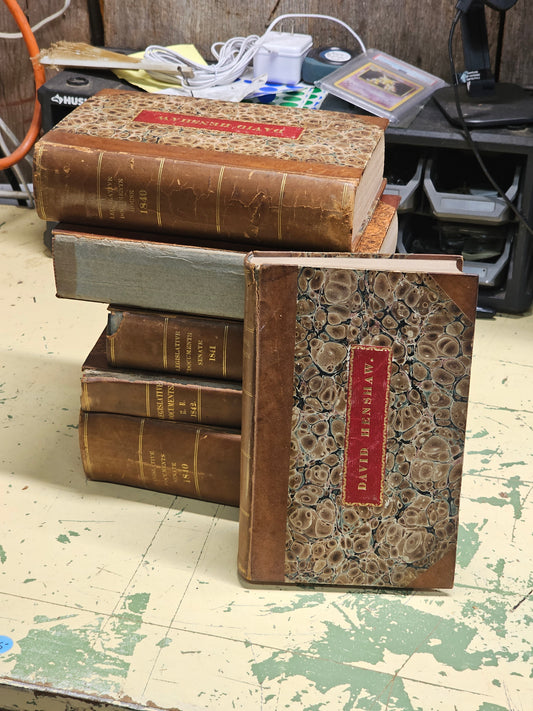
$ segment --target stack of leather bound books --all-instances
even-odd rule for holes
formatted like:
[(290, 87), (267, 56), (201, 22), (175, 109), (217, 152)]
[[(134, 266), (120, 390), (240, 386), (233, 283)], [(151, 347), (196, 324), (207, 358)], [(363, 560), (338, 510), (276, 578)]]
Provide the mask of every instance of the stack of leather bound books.
[(48, 132), (35, 147), (34, 186), (39, 217), (59, 223), (52, 234), (57, 296), (108, 303), (108, 323), (83, 365), (81, 379), (80, 448), (86, 476), (240, 506), (238, 563), (241, 575), (251, 582), (404, 587), (451, 587), (453, 581), (477, 281), (463, 272), (460, 257), (395, 255), (398, 199), (384, 195), (384, 135), (387, 121), (369, 116), (106, 90), (89, 99)]
[(88, 477), (237, 505), (239, 497), (242, 343), (245, 292), (243, 259), (251, 249), (378, 252), (395, 250), (397, 233), (396, 198), (384, 195), (384, 120), (333, 113), (108, 90), (104, 90), (70, 113), (38, 142), (35, 148), (34, 181), (38, 214), (45, 220), (57, 222), (51, 238), (57, 294), (61, 297), (109, 303), (109, 322), (82, 367), (81, 385), (80, 444), (83, 466)]

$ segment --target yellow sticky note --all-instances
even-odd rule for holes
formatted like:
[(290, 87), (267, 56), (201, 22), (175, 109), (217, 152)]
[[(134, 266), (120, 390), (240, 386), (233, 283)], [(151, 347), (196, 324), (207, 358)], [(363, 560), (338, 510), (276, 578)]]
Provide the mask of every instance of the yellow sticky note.
[[(158, 93), (164, 89), (176, 87), (176, 83), (162, 81), (153, 77), (147, 72), (143, 70), (135, 70), (117, 69), (113, 71), (116, 76), (150, 93)], [(207, 64), (194, 45), (188, 44), (181, 44), (177, 45), (168, 46), (167, 49), (177, 52), (187, 58), (200, 64), (206, 65)], [(142, 58), (144, 55), (144, 51), (139, 51), (130, 55), (130, 56)]]

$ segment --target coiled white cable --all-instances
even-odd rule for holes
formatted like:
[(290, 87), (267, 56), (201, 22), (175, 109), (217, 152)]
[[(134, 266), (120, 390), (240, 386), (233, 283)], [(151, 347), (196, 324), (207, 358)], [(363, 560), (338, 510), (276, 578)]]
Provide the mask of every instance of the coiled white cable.
[[(151, 45), (146, 48), (144, 54), (145, 58), (164, 62), (179, 63), (185, 64), (193, 69), (194, 77), (188, 79), (176, 77), (175, 82), (192, 89), (213, 87), (232, 83), (241, 76), (260, 48), (262, 43), (267, 39), (274, 26), (283, 20), (293, 18), (311, 18), (331, 20), (341, 25), (354, 36), (361, 48), (362, 52), (366, 51), (365, 46), (358, 34), (345, 23), (337, 18), (320, 14), (295, 14), (282, 15), (272, 21), (263, 36), (251, 35), (244, 37), (236, 37), (224, 42), (216, 42), (211, 47), (211, 52), (217, 61), (211, 64), (202, 65), (179, 53), (159, 45)], [(154, 78), (163, 79), (163, 75), (152, 74)], [(169, 75), (164, 75), (164, 81), (170, 82)]]
[[(34, 33), (42, 27), (53, 20), (61, 16), (68, 8), (70, 6), (71, 0), (65, 0), (65, 1), (61, 9), (45, 18), (31, 27), (31, 31)], [(0, 39), (19, 39), (23, 37), (22, 32), (0, 32)]]
[[(241, 76), (255, 54), (257, 43), (260, 38), (256, 35), (251, 35), (247, 37), (236, 37), (224, 43), (220, 42), (214, 43), (211, 47), (211, 51), (217, 62), (209, 65), (200, 64), (179, 53), (157, 45), (151, 45), (147, 47), (144, 53), (145, 58), (162, 62), (174, 63), (179, 62), (192, 68), (194, 72), (194, 77), (186, 79), (176, 78), (176, 83), (182, 83), (189, 88), (204, 88), (231, 83)], [(156, 72), (151, 72), (152, 76), (170, 82), (169, 75), (160, 75)]]

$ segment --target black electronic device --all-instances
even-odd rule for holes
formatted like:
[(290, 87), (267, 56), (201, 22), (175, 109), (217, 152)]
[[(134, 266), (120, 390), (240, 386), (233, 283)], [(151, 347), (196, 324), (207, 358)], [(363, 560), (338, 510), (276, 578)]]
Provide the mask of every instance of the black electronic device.
[[(434, 93), (433, 98), (451, 123), (460, 126), (464, 124), (469, 128), (500, 127), (533, 123), (533, 96), (519, 85), (499, 81), (499, 71), (505, 14), (512, 6), (516, 4), (517, 0), (460, 0), (455, 4), (460, 16), (464, 63), (464, 71), (461, 76), (463, 83), (459, 83), (457, 77), (451, 77), (457, 85), (441, 88)], [(500, 25), (494, 72), (491, 67), (485, 11), (485, 5), (499, 12)]]
[[(118, 89), (138, 91), (136, 87), (118, 78), (109, 71), (84, 69), (80, 71), (66, 69), (57, 73), (45, 82), (38, 90), (38, 99), (41, 106), (42, 119), (41, 123), (43, 134), (48, 131), (75, 108), (83, 103), (91, 96), (103, 89)], [(43, 239), (45, 246), (51, 249), (52, 243), (52, 231), (56, 223), (47, 221)]]
[(67, 69), (59, 72), (44, 83), (38, 90), (38, 97), (42, 113), (42, 129), (44, 133), (49, 130), (77, 106), (83, 103), (91, 96), (103, 89), (139, 90), (132, 85), (121, 80), (109, 71), (88, 70), (76, 71)]

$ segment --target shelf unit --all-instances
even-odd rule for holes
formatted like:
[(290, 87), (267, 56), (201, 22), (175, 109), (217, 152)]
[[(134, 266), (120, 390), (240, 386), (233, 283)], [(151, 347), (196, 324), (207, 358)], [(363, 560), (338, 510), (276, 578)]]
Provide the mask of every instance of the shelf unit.
[[(455, 225), (472, 232), (472, 241), (484, 233), (493, 234), (501, 243), (501, 252), (485, 262), (466, 259), (465, 270), (480, 274), (479, 306), (499, 312), (522, 313), (528, 310), (533, 300), (533, 237), (511, 211), (499, 218), (486, 217), (481, 212), (476, 216), (476, 206), (471, 214), (452, 217), (436, 216), (421, 180), (419, 200), (409, 212), (400, 215), (401, 222), (413, 220), (420, 230), (438, 233), (441, 229)], [(514, 185), (517, 189), (508, 191), (508, 197), (512, 198), (530, 225), (533, 224), (533, 126), (522, 126), (514, 128), (473, 130), (472, 137), (482, 156), (486, 160), (497, 183), (505, 190)], [(443, 160), (452, 165), (460, 179), (467, 171), (466, 166), (475, 159), (462, 133), (448, 122), (434, 102), (430, 101), (408, 128), (387, 128), (386, 139), (389, 146), (408, 146), (425, 162)]]
[[(418, 173), (404, 209), (400, 204), (400, 234), (411, 231), (406, 251), (443, 251), (437, 236), (452, 225), (463, 231), (472, 230), (472, 240), (484, 238), (483, 232), (495, 233), (495, 241), (500, 241), (502, 251), (487, 262), (470, 260), (465, 256), (465, 270), (480, 274), (479, 305), (490, 311), (519, 314), (528, 310), (533, 300), (533, 237), (511, 212), (500, 220), (486, 219), (482, 214), (458, 215), (448, 218), (436, 215), (423, 189), (428, 161), (445, 160), (452, 164), (460, 180), (468, 174), (466, 166), (475, 159), (461, 131), (450, 124), (435, 103), (431, 99), (407, 128), (389, 127), (386, 132), (386, 154), (400, 148), (407, 149), (413, 171)], [(529, 224), (533, 224), (533, 125), (510, 128), (472, 130), (472, 137), (482, 156), (490, 164), (496, 182), (503, 178), (511, 183), (515, 180), (514, 167), (518, 168), (519, 176), (514, 196), (514, 200)], [(322, 105), (323, 109), (357, 112), (357, 108), (329, 94)], [(424, 250), (408, 249), (412, 243), (424, 243)]]

